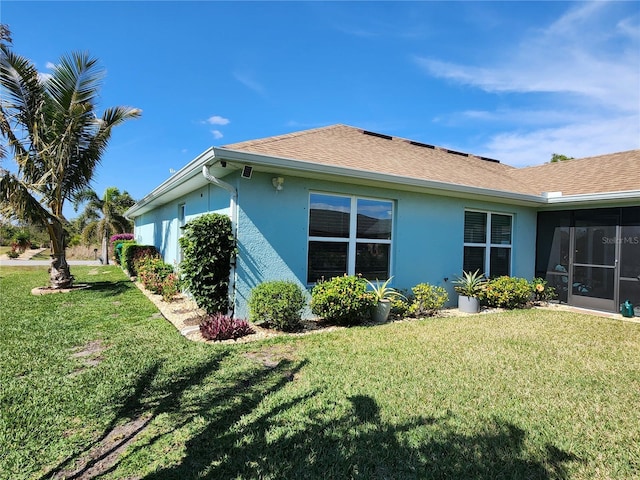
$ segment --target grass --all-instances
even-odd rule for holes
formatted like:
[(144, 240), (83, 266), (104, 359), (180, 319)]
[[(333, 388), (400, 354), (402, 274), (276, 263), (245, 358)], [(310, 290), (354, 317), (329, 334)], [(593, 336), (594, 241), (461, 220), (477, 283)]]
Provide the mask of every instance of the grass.
[(28, 291), (47, 282), (46, 268), (1, 268), (0, 277), (0, 478), (135, 478), (156, 479), (409, 478), (640, 478), (640, 325), (565, 312), (530, 310), (488, 315), (404, 322), (304, 336), (289, 336), (251, 344), (218, 345), (191, 343), (183, 339), (116, 267), (72, 267), (78, 281), (91, 284), (92, 289), (33, 298)]

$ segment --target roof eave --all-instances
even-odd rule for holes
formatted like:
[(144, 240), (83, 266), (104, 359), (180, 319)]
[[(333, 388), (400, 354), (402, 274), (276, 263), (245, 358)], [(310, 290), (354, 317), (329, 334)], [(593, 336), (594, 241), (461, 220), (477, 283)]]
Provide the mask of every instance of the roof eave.
[(435, 191), (445, 194), (460, 194), (468, 196), (480, 196), (503, 201), (507, 200), (511, 203), (516, 202), (521, 205), (536, 206), (543, 205), (547, 199), (540, 195), (526, 194), (516, 192), (499, 190), (423, 179), (355, 169), (346, 167), (321, 164), (302, 160), (282, 158), (223, 148), (214, 148), (216, 158), (223, 159), (233, 162), (252, 164), (270, 168), (277, 168), (314, 174), (343, 177), (351, 180), (368, 181), (388, 184), (405, 189), (410, 186), (415, 189)]
[(546, 198), (546, 205), (550, 207), (557, 206), (587, 206), (617, 203), (636, 203), (640, 201), (640, 190), (629, 190), (627, 191), (608, 192), (566, 195), (560, 195)]

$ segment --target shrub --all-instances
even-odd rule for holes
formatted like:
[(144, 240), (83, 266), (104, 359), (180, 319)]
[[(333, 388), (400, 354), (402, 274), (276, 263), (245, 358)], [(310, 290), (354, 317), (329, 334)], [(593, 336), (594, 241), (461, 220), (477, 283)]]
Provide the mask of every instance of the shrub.
[(367, 282), (358, 276), (346, 276), (335, 277), (328, 281), (323, 281), (317, 284), (312, 290), (311, 308), (313, 313), (330, 322), (345, 325), (353, 325), (361, 323), (369, 318), (372, 309), (375, 304), (374, 294), (367, 292)]
[(525, 278), (502, 276), (489, 280), (480, 298), (482, 303), (490, 307), (511, 309), (524, 307), (532, 298), (532, 286)]
[(24, 253), (27, 249), (31, 247), (30, 234), (26, 231), (19, 231), (14, 237), (12, 245), (20, 254)]
[(115, 234), (110, 237), (110, 256), (114, 260), (116, 264), (121, 264), (120, 257), (123, 242), (128, 242), (135, 243), (134, 239), (134, 235), (131, 233), (123, 233), (121, 234)]
[(124, 245), (131, 244), (137, 244), (136, 240), (117, 240), (111, 244), (112, 248), (112, 257), (117, 265), (122, 265), (122, 252)]
[(178, 273), (170, 273), (163, 281), (161, 294), (164, 301), (168, 302), (172, 300), (180, 291), (182, 282), (180, 280)]
[(114, 243), (121, 240), (126, 241), (133, 240), (135, 236), (131, 233), (121, 233), (119, 234), (115, 234), (110, 237), (110, 243)]
[(229, 277), (232, 256), (235, 250), (235, 243), (230, 220), (227, 216), (219, 214), (205, 214), (187, 223), (183, 229), (183, 235), (180, 239), (180, 245), (183, 251), (183, 260), (180, 266), (185, 288), (189, 290), (198, 306), (210, 314), (227, 311), (229, 307), (228, 295)]
[(547, 281), (541, 278), (535, 278), (531, 283), (531, 288), (533, 295), (534, 301), (545, 302), (555, 299), (557, 296), (554, 287), (548, 285)]
[(255, 323), (260, 322), (265, 322), (273, 326), (277, 329), (285, 331), (293, 331), (300, 328), (301, 312), (306, 302), (301, 288), (295, 283), (287, 281), (268, 281), (260, 284), (253, 289), (249, 300), (250, 314), (251, 321)]
[(11, 259), (15, 259), (19, 257), (20, 254), (18, 250), (17, 245), (13, 244), (11, 250), (7, 252), (7, 256)]
[(174, 271), (173, 266), (164, 262), (160, 257), (147, 257), (137, 265), (138, 277), (140, 281), (146, 289), (153, 293), (162, 295), (164, 301), (170, 301), (179, 290), (179, 277)]
[(445, 305), (448, 300), (448, 292), (442, 287), (436, 286), (426, 283), (421, 283), (412, 288), (413, 295), (414, 299), (409, 308), (409, 313), (416, 317), (431, 316), (435, 315)]
[(405, 290), (401, 290), (400, 292), (402, 296), (394, 298), (391, 302), (391, 310), (390, 314), (397, 318), (403, 318), (407, 316), (410, 312), (410, 308), (413, 303), (414, 299), (413, 294), (409, 293)]
[(121, 256), (122, 268), (128, 272), (130, 276), (137, 276), (137, 266), (139, 265), (148, 258), (160, 258), (160, 254), (155, 246), (147, 245), (139, 245), (135, 243), (124, 243), (122, 249)]
[(200, 324), (200, 331), (204, 338), (208, 340), (217, 340), (236, 339), (254, 333), (254, 331), (246, 320), (234, 319), (221, 313), (216, 313), (207, 316)]

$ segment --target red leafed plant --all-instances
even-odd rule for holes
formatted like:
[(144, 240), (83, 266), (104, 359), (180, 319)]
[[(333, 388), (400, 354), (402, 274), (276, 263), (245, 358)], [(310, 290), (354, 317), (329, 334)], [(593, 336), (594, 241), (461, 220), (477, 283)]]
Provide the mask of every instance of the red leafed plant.
[(203, 337), (208, 340), (217, 340), (236, 339), (254, 333), (254, 331), (246, 320), (232, 318), (224, 314), (218, 312), (207, 316), (200, 324), (199, 328)]

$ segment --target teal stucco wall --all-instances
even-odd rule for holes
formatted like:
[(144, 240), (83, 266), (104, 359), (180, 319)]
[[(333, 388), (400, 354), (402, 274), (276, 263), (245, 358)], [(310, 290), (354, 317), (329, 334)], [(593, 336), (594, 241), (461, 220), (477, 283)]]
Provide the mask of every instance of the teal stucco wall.
[[(274, 175), (254, 171), (252, 179), (244, 179), (237, 176), (223, 179), (238, 188), (238, 256), (236, 270), (236, 286), (235, 315), (242, 318), (248, 317), (247, 302), (253, 287), (266, 280), (292, 280), (306, 290), (309, 193), (314, 192), (353, 195), (394, 201), (392, 257), (391, 273), (394, 277), (393, 284), (396, 288), (409, 289), (422, 281), (445, 287), (450, 295), (450, 304), (455, 305), (456, 299), (452, 282), (462, 271), (463, 256), (464, 210), (470, 209), (513, 214), (512, 275), (531, 279), (534, 273), (536, 229), (536, 209), (473, 200), (355, 185), (351, 184), (286, 176), (283, 190), (277, 192), (270, 181)], [(228, 213), (229, 193), (213, 184), (144, 215), (136, 219), (136, 238), (139, 242), (152, 243), (160, 249), (168, 263), (176, 262), (178, 232), (177, 223), (178, 205), (184, 203), (188, 220), (194, 216), (213, 211)]]

